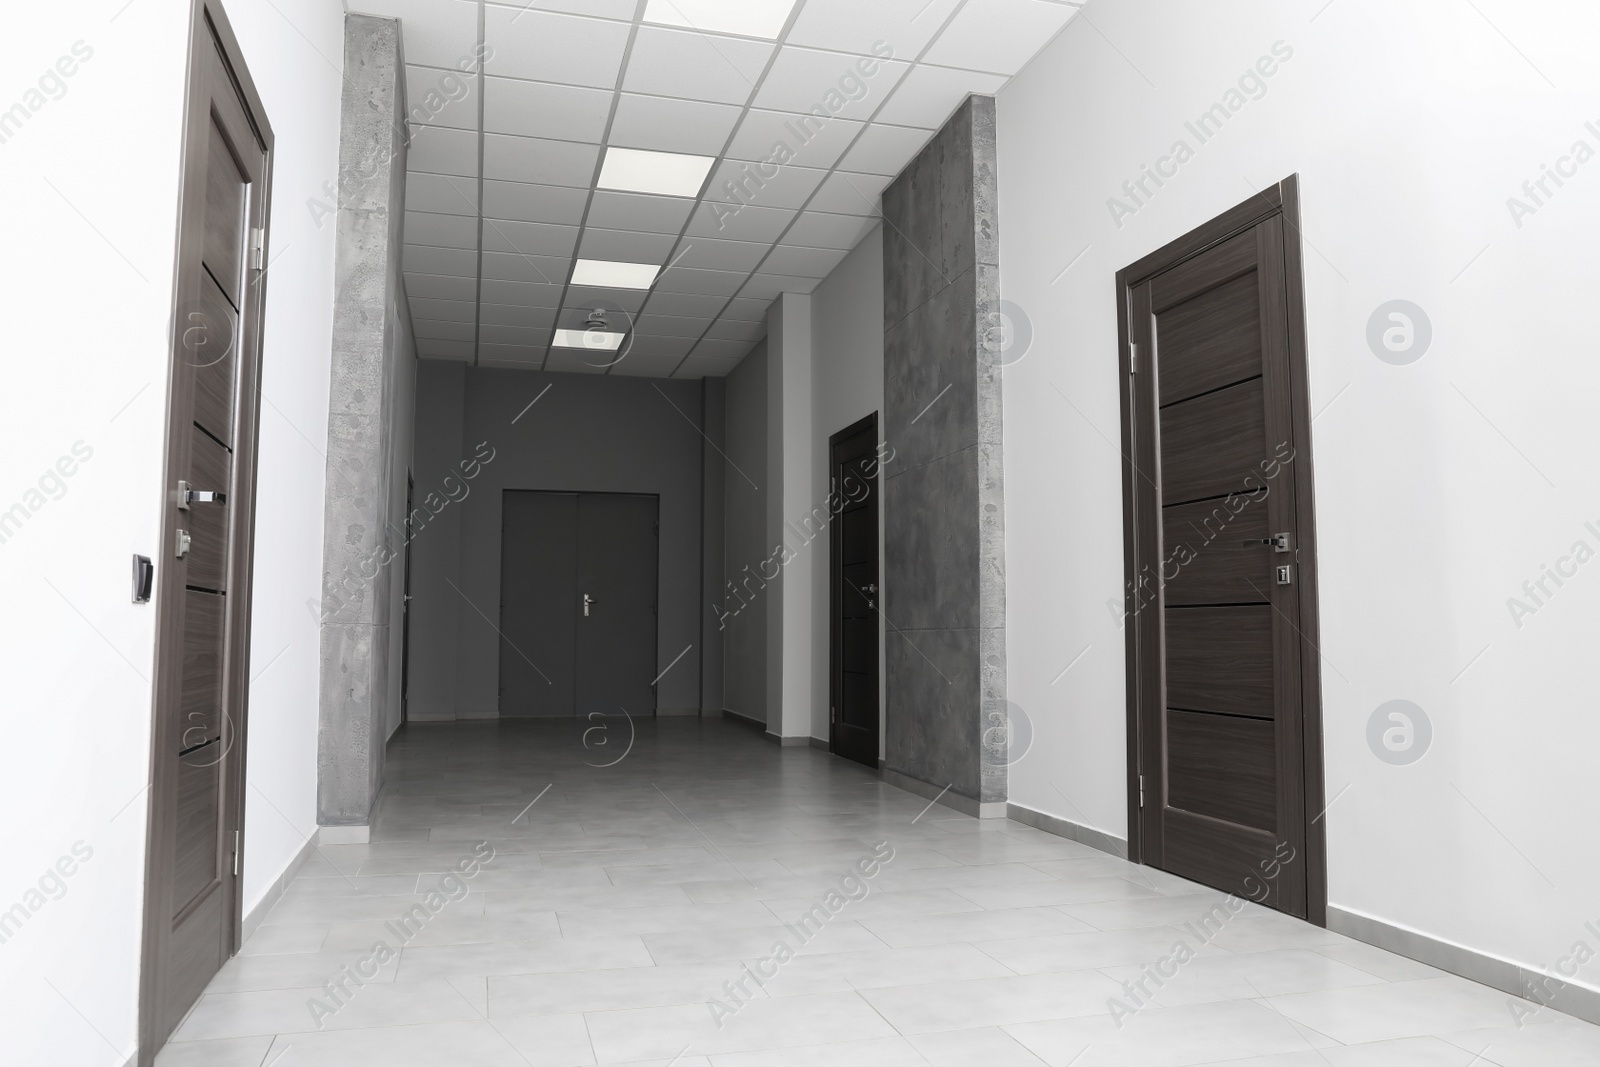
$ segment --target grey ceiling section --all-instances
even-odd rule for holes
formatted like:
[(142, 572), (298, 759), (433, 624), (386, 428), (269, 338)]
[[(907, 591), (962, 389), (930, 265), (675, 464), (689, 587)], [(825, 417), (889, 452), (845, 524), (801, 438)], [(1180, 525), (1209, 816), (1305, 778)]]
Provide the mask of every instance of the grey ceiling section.
[(325, 826), (364, 826), (383, 777), (385, 713), (399, 697), (391, 625), (403, 578), (390, 553), (403, 550), (404, 484), (395, 485), (396, 450), (409, 450), (410, 390), (403, 377), (414, 371), (405, 313), (396, 311), (405, 298), (400, 273), (400, 232), (405, 192), (404, 87), (399, 23), (392, 19), (346, 16), (336, 247), (336, 282), (327, 445), (327, 486), (323, 550), (324, 586), (321, 610), (318, 824)]
[(895, 454), (885, 468), (884, 509), (886, 653), (886, 777), (921, 792), (947, 789), (970, 809), (1006, 800), (1005, 752), (992, 753), (983, 746), (1006, 721), (1002, 418), (999, 368), (983, 345), (984, 329), (999, 303), (993, 97), (973, 96), (884, 193), (885, 379), (885, 440)]
[[(657, 22), (703, 21), (709, 8), (634, 0), (350, 0), (353, 7), (403, 19), (413, 132), (404, 259), (421, 357), (625, 377), (725, 376), (764, 333), (766, 306), (781, 292), (810, 292), (874, 224), (880, 193), (969, 93), (994, 93), (1073, 17), (1079, 5), (1066, 0), (796, 0), (775, 40)], [(715, 161), (699, 193), (681, 197), (598, 190), (600, 164), (609, 148), (688, 153)], [(628, 355), (614, 364), (551, 345), (555, 329), (578, 329), (594, 306), (613, 308), (611, 327), (634, 318)], [(664, 268), (650, 292), (571, 285), (575, 259), (645, 263)]]

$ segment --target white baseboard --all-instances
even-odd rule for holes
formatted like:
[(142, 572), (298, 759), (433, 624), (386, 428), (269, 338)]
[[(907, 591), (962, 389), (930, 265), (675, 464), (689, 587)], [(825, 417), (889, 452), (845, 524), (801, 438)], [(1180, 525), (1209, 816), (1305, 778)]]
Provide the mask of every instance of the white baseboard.
[(317, 844), (324, 845), (353, 844), (365, 844), (370, 842), (370, 825), (352, 825), (350, 826), (320, 826), (317, 836)]
[(242, 917), (240, 943), (248, 940), (283, 894), (288, 885), (315, 851), (318, 841), (318, 835), (313, 835), (302, 846), (297, 853), (273, 882), (261, 899)]
[(1014, 820), (1060, 837), (1072, 840), (1125, 860), (1128, 859), (1128, 844), (1126, 840), (1096, 829), (1056, 816), (1018, 805), (1007, 803), (1007, 817)]

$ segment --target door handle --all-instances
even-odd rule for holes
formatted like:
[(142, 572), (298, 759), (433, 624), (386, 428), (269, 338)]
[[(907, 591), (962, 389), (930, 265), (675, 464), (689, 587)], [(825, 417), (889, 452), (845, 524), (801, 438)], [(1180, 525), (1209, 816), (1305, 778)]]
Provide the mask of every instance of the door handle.
[(226, 493), (221, 491), (199, 491), (192, 489), (187, 481), (180, 480), (177, 485), (177, 507), (181, 510), (188, 510), (191, 503), (205, 503), (226, 504)]
[(599, 603), (586, 592), (583, 596), (583, 613), (584, 617), (590, 617), (590, 607)]
[(875, 583), (870, 583), (860, 588), (862, 588), (864, 592), (873, 593), (877, 593), (877, 587)]
[(1265, 538), (1247, 539), (1242, 542), (1245, 547), (1260, 545), (1271, 546), (1275, 552), (1281, 553), (1290, 551), (1290, 534), (1286, 532), (1281, 532)]

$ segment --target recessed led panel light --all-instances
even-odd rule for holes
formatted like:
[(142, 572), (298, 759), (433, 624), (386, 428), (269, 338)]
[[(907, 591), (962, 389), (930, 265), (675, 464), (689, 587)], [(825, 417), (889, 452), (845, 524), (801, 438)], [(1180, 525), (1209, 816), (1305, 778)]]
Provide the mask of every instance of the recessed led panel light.
[(598, 184), (599, 188), (613, 190), (683, 197), (697, 197), (714, 161), (712, 157), (608, 147)]
[(616, 288), (646, 290), (652, 286), (660, 269), (657, 265), (648, 264), (579, 259), (576, 263), (571, 281), (573, 285), (607, 288)]
[(774, 40), (779, 36), (796, 0), (649, 0), (644, 18), (646, 22)]
[(553, 347), (594, 350), (599, 351), (614, 351), (618, 350), (626, 334), (597, 330), (581, 330), (557, 329), (554, 335)]

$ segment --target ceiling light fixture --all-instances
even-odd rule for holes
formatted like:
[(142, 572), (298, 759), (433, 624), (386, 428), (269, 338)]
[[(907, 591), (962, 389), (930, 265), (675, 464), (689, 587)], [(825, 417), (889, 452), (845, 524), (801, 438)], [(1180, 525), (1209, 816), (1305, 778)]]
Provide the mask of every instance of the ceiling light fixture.
[(601, 189), (692, 198), (698, 196), (715, 158), (703, 156), (608, 147), (598, 184)]
[(649, 0), (644, 18), (645, 22), (773, 40), (779, 36), (796, 0)]
[(591, 287), (648, 290), (653, 285), (660, 270), (660, 266), (649, 264), (580, 259), (575, 264), (571, 284)]
[(554, 334), (553, 347), (613, 352), (618, 350), (626, 335), (621, 333), (592, 330), (557, 329)]

